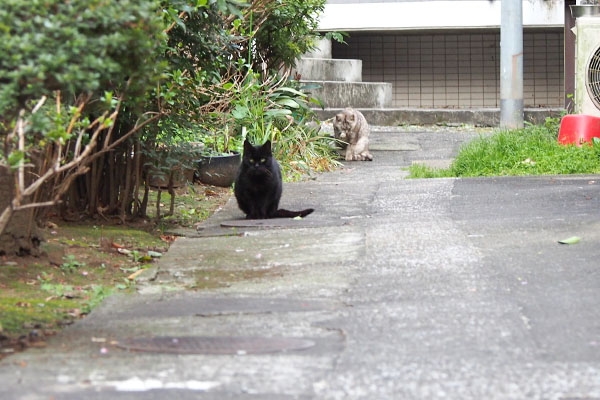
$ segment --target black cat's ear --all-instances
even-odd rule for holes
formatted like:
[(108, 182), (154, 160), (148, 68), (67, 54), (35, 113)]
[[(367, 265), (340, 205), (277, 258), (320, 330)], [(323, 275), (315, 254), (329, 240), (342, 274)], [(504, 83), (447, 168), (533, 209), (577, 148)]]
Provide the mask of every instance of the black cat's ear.
[(250, 143), (247, 138), (244, 142), (244, 153), (249, 152), (252, 148), (253, 147), (251, 143)]
[(271, 142), (272, 141), (268, 140), (263, 144), (262, 148), (264, 151), (268, 151), (268, 153), (271, 153)]

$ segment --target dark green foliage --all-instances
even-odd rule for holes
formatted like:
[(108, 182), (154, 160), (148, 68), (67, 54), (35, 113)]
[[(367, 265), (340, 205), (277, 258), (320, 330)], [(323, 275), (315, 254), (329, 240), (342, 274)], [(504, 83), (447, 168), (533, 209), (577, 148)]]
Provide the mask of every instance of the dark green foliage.
[(28, 102), (61, 89), (64, 98), (73, 98), (83, 93), (101, 93), (112, 90), (117, 91), (130, 77), (133, 84), (132, 90), (143, 91), (152, 81), (158, 69), (156, 58), (164, 38), (162, 22), (156, 2), (147, 0), (79, 0), (75, 1), (53, 0), (4, 0), (0, 9), (0, 97), (0, 113), (6, 121)]
[[(198, 1), (194, 2), (178, 0), (162, 0), (162, 6), (169, 19), (174, 23), (168, 34), (168, 48), (165, 55), (173, 70), (177, 69), (192, 71), (200, 70), (207, 71), (218, 71), (223, 69), (230, 60), (231, 56), (235, 55), (237, 49), (234, 43), (236, 36), (230, 33), (223, 19), (223, 13), (228, 16), (231, 11), (240, 14), (240, 2), (231, 0), (224, 0)], [(183, 18), (178, 17), (182, 12)]]
[(318, 26), (318, 16), (323, 11), (326, 1), (322, 0), (276, 0), (271, 2), (266, 12), (269, 16), (254, 35), (256, 50), (266, 62), (269, 68), (276, 70), (282, 66), (293, 66), (300, 56), (313, 48), (314, 42), (319, 36), (316, 30)]

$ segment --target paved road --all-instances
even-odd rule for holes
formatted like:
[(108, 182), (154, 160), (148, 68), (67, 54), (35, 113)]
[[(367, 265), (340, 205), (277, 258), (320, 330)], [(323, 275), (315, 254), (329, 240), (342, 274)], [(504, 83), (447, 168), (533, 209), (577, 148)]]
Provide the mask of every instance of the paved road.
[[(286, 208), (315, 207), (315, 213), (301, 221), (267, 221), (276, 226), (223, 228), (220, 224), (243, 225), (233, 201), (211, 219), (197, 237), (179, 238), (136, 296), (115, 296), (56, 338), (47, 349), (33, 349), (0, 362), (0, 399), (529, 399), (600, 399), (600, 176), (527, 177), (513, 178), (408, 180), (402, 167), (416, 160), (447, 160), (471, 134), (434, 132), (374, 132), (373, 139), (375, 162), (349, 163), (345, 168), (304, 183), (286, 185), (282, 205)], [(115, 343), (127, 348), (146, 346), (183, 354), (125, 351)], [(577, 245), (561, 245), (556, 241), (575, 235), (582, 237)], [(189, 354), (211, 352), (234, 354)]]

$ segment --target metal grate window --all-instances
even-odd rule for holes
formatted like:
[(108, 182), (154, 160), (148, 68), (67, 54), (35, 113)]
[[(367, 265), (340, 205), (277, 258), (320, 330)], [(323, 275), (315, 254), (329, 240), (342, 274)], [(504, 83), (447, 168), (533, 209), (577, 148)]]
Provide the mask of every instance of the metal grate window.
[[(466, 108), (499, 107), (499, 93), (500, 34), (495, 32), (484, 32), (464, 33), (449, 32), (437, 34), (398, 33), (391, 34), (373, 33), (354, 33), (346, 39), (347, 45), (333, 42), (333, 58), (361, 59), (363, 63), (363, 81), (388, 82), (393, 84), (393, 107), (445, 108)], [(563, 105), (563, 40), (561, 31), (537, 31), (524, 33), (524, 97), (526, 107), (559, 107)]]

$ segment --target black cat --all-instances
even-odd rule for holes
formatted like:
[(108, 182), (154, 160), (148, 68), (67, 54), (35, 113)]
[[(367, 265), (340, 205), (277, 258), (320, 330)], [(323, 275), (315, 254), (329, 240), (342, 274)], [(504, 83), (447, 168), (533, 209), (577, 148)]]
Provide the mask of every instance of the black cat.
[(287, 218), (304, 217), (315, 210), (307, 209), (300, 211), (291, 211), (278, 208), (282, 192), (282, 177), (279, 164), (272, 155), (271, 144), (269, 140), (261, 146), (253, 146), (247, 139), (244, 143), (243, 159), (236, 178), (234, 191), (239, 207), (246, 215), (247, 219)]

